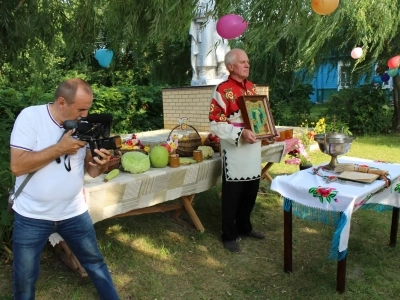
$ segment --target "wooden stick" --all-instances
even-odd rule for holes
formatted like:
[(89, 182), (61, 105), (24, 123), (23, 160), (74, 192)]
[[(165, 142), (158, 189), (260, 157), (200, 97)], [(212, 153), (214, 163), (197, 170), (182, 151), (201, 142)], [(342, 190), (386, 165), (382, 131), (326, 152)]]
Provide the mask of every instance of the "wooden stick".
[(387, 170), (374, 169), (367, 167), (357, 166), (353, 164), (339, 164), (339, 165), (335, 167), (334, 172), (340, 173), (346, 171), (352, 171), (366, 173), (375, 174), (383, 176), (385, 176), (389, 174)]

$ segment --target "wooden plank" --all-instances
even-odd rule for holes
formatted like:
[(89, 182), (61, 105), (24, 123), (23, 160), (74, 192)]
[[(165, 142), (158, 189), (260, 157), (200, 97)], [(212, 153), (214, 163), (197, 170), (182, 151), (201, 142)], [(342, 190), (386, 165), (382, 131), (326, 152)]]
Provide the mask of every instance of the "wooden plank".
[(342, 293), (346, 292), (345, 291), (345, 286), (346, 272), (347, 254), (343, 260), (338, 261), (337, 266), (337, 283), (336, 288), (337, 292)]
[(79, 276), (83, 277), (87, 277), (88, 275), (76, 257), (72, 252), (68, 246), (65, 241), (60, 241), (55, 247), (56, 253), (61, 260), (73, 271), (77, 273)]
[(399, 208), (397, 207), (393, 207), (392, 212), (392, 219), (391, 228), (390, 239), (390, 243), (389, 245), (393, 247), (396, 246), (397, 240), (398, 231), (399, 217)]
[(292, 231), (293, 233), (292, 224), (292, 205), (289, 212), (283, 210), (284, 218), (284, 272), (289, 273), (293, 271), (292, 264)]
[(264, 179), (265, 179), (271, 183), (273, 179), (271, 175), (268, 173), (270, 172), (268, 172), (270, 168), (271, 168), (274, 163), (272, 162), (268, 162), (262, 169), (261, 174), (261, 178)]
[(194, 195), (189, 195), (191, 196), (182, 196), (181, 199), (184, 206), (186, 210), (189, 215), (195, 226), (200, 232), (204, 232), (205, 230), (192, 205), (192, 200), (193, 202)]
[(174, 210), (178, 210), (183, 208), (183, 204), (181, 203), (176, 203), (174, 204), (170, 204), (156, 205), (154, 206), (137, 209), (124, 213), (113, 216), (112, 218), (116, 218), (144, 214), (150, 213), (163, 212)]

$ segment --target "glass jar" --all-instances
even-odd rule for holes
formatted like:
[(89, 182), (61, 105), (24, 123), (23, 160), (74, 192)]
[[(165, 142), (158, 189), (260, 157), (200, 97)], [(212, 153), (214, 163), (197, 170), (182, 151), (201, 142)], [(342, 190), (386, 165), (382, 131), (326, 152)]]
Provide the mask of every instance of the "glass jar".
[(197, 161), (198, 162), (202, 162), (203, 160), (203, 155), (202, 150), (194, 150), (193, 153), (193, 159)]
[(169, 165), (171, 168), (175, 168), (180, 166), (180, 164), (179, 155), (177, 154), (170, 154), (169, 157)]

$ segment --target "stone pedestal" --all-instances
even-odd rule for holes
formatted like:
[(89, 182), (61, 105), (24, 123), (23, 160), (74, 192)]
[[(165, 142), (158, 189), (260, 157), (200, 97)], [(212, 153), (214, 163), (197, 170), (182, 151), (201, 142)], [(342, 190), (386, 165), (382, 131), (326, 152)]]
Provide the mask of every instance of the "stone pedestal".
[[(212, 91), (214, 90), (215, 84), (212, 85), (203, 85), (186, 87), (170, 88), (166, 88), (162, 90), (164, 127), (166, 129), (172, 129), (178, 125), (178, 119), (181, 117), (188, 117), (188, 124), (194, 127), (199, 131), (209, 132), (209, 121), (208, 117)], [(257, 85), (257, 93), (261, 95), (269, 95), (268, 86), (264, 85)]]

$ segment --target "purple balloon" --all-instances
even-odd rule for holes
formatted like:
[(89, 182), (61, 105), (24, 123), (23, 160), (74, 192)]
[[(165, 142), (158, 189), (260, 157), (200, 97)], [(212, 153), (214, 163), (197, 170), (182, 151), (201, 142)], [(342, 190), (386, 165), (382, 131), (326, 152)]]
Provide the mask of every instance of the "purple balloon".
[(242, 17), (234, 14), (229, 14), (222, 17), (217, 21), (216, 28), (217, 32), (222, 38), (227, 39), (233, 39), (238, 37), (246, 30), (247, 26), (247, 24)]
[(386, 73), (385, 73), (381, 75), (381, 78), (383, 82), (387, 82), (390, 78), (390, 76)]

